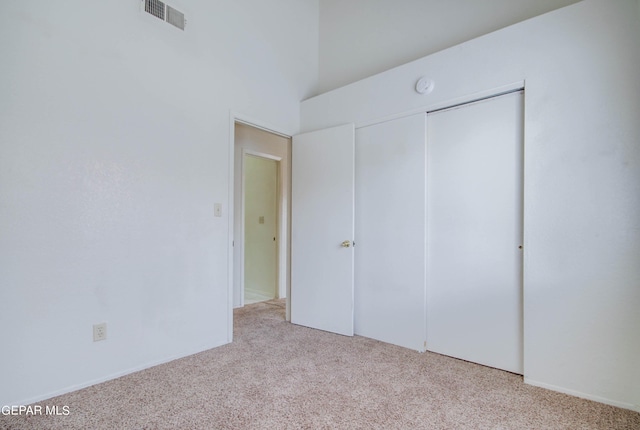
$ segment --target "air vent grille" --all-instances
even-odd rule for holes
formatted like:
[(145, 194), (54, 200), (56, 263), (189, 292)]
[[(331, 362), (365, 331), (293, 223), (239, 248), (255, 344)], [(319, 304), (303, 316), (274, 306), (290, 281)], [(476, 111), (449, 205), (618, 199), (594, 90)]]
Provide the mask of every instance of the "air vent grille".
[(187, 22), (184, 13), (170, 6), (159, 0), (141, 0), (142, 4), (144, 4), (144, 11), (184, 31)]
[(169, 23), (182, 30), (184, 30), (185, 26), (185, 19), (183, 13), (167, 5), (167, 14), (166, 21)]
[(165, 5), (162, 1), (158, 0), (145, 0), (145, 11), (158, 18), (164, 21), (165, 19)]

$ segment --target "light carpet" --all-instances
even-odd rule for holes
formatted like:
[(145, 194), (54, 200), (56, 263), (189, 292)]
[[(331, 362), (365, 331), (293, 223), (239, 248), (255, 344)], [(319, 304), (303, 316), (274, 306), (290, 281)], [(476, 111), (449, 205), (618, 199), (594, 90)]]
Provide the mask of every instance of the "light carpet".
[(48, 400), (38, 404), (69, 406), (68, 416), (0, 416), (0, 428), (5, 429), (640, 429), (640, 414), (524, 384), (521, 376), (432, 353), (420, 353), (358, 336), (351, 338), (293, 325), (284, 321), (284, 301), (275, 300), (246, 306), (236, 310), (233, 343)]

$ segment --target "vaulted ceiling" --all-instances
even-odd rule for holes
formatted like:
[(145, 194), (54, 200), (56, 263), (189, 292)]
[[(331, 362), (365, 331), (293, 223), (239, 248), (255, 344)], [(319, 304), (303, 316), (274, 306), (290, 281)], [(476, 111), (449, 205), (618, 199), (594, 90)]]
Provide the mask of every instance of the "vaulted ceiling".
[(319, 93), (325, 92), (485, 34), (559, 8), (578, 2), (578, 0), (347, 0), (320, 0), (319, 43)]

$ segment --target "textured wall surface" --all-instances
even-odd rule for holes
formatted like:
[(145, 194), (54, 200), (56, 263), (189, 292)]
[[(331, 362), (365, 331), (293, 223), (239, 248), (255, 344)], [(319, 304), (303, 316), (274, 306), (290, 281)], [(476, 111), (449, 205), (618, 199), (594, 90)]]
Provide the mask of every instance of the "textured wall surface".
[[(63, 3), (34, 1), (2, 2), (0, 17), (0, 197), (0, 326), (4, 331), (0, 368), (5, 369), (0, 386), (0, 405), (39, 399), (230, 341), (229, 251), (230, 147), (229, 111), (234, 110), (295, 133), (299, 123), (299, 101), (314, 92), (317, 81), (318, 2), (293, 0), (220, 2), (197, 0), (167, 3), (185, 12), (188, 23), (184, 32), (141, 11), (139, 1), (91, 2), (72, 0)], [(92, 343), (92, 323), (108, 322), (107, 341)], [(214, 203), (222, 203), (222, 217), (214, 217)]]

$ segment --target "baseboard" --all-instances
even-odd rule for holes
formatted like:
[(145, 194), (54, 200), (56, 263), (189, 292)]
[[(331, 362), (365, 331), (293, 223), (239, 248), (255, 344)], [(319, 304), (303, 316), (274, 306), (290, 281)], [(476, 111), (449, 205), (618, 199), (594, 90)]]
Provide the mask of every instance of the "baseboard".
[(251, 289), (253, 288), (246, 287), (245, 289), (245, 293), (246, 292), (254, 294), (261, 296), (268, 297), (272, 297), (273, 295), (267, 293), (261, 290)]
[(576, 397), (582, 398), (609, 405), (638, 412), (640, 412), (640, 405), (635, 405), (623, 402), (613, 400), (565, 388), (533, 380), (525, 377), (523, 381), (527, 384), (547, 389)]
[(46, 394), (9, 403), (6, 405), (27, 405), (46, 400), (75, 391), (118, 378), (130, 374), (192, 355), (214, 348), (227, 344), (227, 341), (220, 342), (206, 345), (156, 361), (151, 362), (111, 374), (107, 376), (88, 381), (83, 383), (70, 386)]

